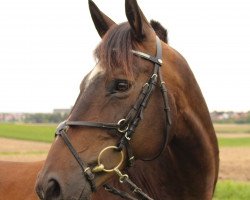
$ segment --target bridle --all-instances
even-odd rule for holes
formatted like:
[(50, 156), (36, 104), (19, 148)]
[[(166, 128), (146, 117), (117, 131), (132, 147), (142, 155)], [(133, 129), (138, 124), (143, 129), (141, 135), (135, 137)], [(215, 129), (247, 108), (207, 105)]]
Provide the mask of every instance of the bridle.
[[(133, 154), (132, 150), (130, 146), (130, 140), (134, 133), (136, 128), (141, 120), (143, 116), (143, 112), (146, 107), (151, 95), (155, 88), (158, 82), (160, 86), (163, 98), (167, 129), (165, 136), (164, 134), (165, 139), (164, 143), (161, 148), (159, 152), (152, 158), (142, 160), (153, 160), (160, 156), (166, 145), (168, 141), (168, 130), (171, 124), (170, 108), (169, 105), (166, 85), (162, 77), (161, 67), (162, 63), (162, 48), (160, 39), (156, 35), (156, 56), (152, 56), (148, 54), (138, 51), (132, 50), (132, 53), (136, 56), (140, 57), (153, 63), (154, 67), (152, 75), (142, 89), (134, 105), (125, 118), (119, 120), (118, 123), (107, 123), (87, 121), (65, 121), (60, 124), (57, 128), (56, 133), (57, 136), (61, 136), (65, 143), (68, 148), (78, 163), (84, 175), (89, 182), (91, 186), (92, 191), (96, 190), (94, 179), (94, 173), (101, 172), (109, 172), (103, 168), (91, 169), (87, 164), (83, 162), (79, 155), (71, 143), (67, 135), (67, 131), (69, 127), (81, 126), (84, 127), (91, 127), (105, 129), (111, 129), (123, 134), (120, 141), (117, 145), (117, 147), (106, 147), (99, 155), (98, 159), (104, 151), (110, 148), (122, 152), (123, 149), (126, 149), (127, 154), (128, 158), (128, 166), (132, 166), (135, 158)], [(127, 175), (122, 175), (118, 168), (120, 166), (120, 162), (119, 165), (110, 171), (115, 172), (120, 176), (120, 182), (127, 181), (130, 185), (134, 185), (134, 191), (137, 195), (141, 196), (145, 199), (152, 199), (144, 193), (133, 183), (129, 183), (130, 180)], [(108, 186), (107, 185), (106, 189), (116, 194), (118, 190), (112, 187)], [(132, 197), (129, 199), (137, 199)], [(123, 153), (122, 155), (122, 162), (123, 160)]]

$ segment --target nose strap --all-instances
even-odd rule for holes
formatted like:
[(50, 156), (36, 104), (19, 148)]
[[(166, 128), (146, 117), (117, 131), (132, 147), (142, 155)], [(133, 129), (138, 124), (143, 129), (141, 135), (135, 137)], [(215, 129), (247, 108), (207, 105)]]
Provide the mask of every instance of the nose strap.
[(60, 123), (57, 129), (56, 134), (57, 136), (61, 136), (61, 137), (70, 151), (71, 153), (74, 157), (78, 163), (81, 169), (83, 174), (86, 178), (90, 184), (92, 191), (96, 191), (96, 188), (94, 180), (94, 175), (91, 171), (90, 167), (87, 166), (82, 160), (79, 155), (76, 151), (66, 133), (68, 126), (66, 121), (65, 121), (61, 123)]
[(82, 121), (65, 121), (66, 125), (71, 126), (78, 126), (93, 127), (99, 128), (112, 129), (117, 129), (121, 128), (121, 125), (117, 123), (106, 123), (98, 122)]

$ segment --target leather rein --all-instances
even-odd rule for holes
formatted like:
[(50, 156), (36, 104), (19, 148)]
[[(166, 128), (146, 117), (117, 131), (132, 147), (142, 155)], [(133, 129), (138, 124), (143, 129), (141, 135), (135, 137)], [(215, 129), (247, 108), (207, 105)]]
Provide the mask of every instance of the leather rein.
[[(138, 51), (132, 50), (132, 53), (136, 56), (140, 57), (149, 61), (154, 64), (153, 74), (149, 79), (147, 83), (143, 86), (141, 91), (133, 107), (128, 113), (126, 117), (118, 121), (118, 123), (109, 123), (86, 121), (67, 121), (61, 122), (57, 128), (56, 132), (56, 136), (61, 136), (65, 143), (68, 148), (78, 163), (81, 169), (83, 174), (86, 178), (90, 184), (92, 191), (95, 191), (96, 189), (94, 178), (94, 173), (103, 172), (116, 172), (120, 178), (121, 183), (125, 182), (129, 184), (132, 189), (133, 187), (133, 193), (140, 197), (143, 199), (153, 200), (149, 196), (142, 192), (129, 178), (126, 174), (124, 176), (118, 169), (120, 165), (123, 161), (123, 154), (122, 150), (125, 149), (127, 153), (128, 160), (128, 167), (132, 166), (135, 159), (133, 152), (130, 146), (130, 140), (134, 133), (136, 128), (143, 117), (143, 112), (147, 105), (151, 95), (155, 88), (158, 83), (160, 85), (161, 91), (163, 97), (164, 107), (166, 118), (167, 131), (165, 135), (164, 133), (165, 140), (159, 152), (153, 158), (147, 159), (142, 159), (146, 161), (153, 160), (160, 156), (166, 145), (168, 141), (168, 130), (171, 124), (171, 120), (169, 103), (168, 98), (166, 85), (162, 77), (161, 67), (162, 63), (162, 48), (160, 39), (156, 35), (156, 56), (152, 56), (142, 52)], [(103, 129), (111, 129), (123, 134), (119, 143), (115, 146), (108, 147), (103, 150), (99, 155), (98, 159), (105, 150), (112, 149), (121, 152), (122, 159), (118, 166), (111, 170), (105, 170), (105, 167), (100, 164), (96, 168), (92, 169), (84, 162), (83, 162), (75, 148), (74, 148), (67, 135), (67, 131), (69, 127), (76, 127), (74, 126), (91, 127)], [(106, 190), (123, 198), (132, 199), (137, 199), (113, 187), (108, 185), (104, 185)]]

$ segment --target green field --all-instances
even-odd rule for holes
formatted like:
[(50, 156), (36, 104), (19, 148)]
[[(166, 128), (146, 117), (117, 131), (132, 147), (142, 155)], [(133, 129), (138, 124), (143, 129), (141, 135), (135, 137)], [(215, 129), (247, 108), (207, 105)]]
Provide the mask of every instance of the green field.
[(215, 193), (213, 200), (250, 200), (250, 183), (241, 182), (233, 181), (219, 181), (217, 184), (216, 190)]
[(232, 138), (226, 138), (220, 137), (218, 138), (219, 146), (222, 147), (250, 147), (250, 137), (246, 137)]
[(41, 124), (43, 125), (37, 124), (15, 124), (5, 123), (1, 123), (0, 126), (0, 137), (11, 138), (15, 139), (28, 140), (35, 141), (48, 142), (52, 142), (53, 138), (54, 138), (54, 134), (56, 127), (56, 125), (49, 125)]
[[(217, 134), (218, 132), (218, 138), (219, 146), (222, 147), (250, 147), (250, 124), (214, 124), (215, 130)], [(244, 137), (239, 137), (231, 138), (223, 137), (223, 134), (243, 134), (241, 133), (248, 134), (249, 134), (249, 138), (248, 136)]]

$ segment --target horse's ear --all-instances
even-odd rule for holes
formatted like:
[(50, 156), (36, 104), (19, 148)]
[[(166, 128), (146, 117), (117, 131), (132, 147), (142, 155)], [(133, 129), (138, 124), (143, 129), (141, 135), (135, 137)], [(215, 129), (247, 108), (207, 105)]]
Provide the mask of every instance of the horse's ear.
[(150, 27), (149, 23), (138, 5), (136, 0), (126, 0), (125, 3), (125, 9), (127, 18), (130, 25), (134, 34), (139, 41), (143, 40), (144, 39), (146, 35), (145, 34)]
[(102, 38), (112, 25), (117, 24), (102, 12), (99, 9), (96, 5), (92, 0), (89, 0), (89, 7), (90, 13), (96, 29)]
[(154, 20), (152, 20), (151, 19), (150, 24), (154, 30), (156, 34), (163, 42), (168, 43), (168, 33), (167, 29), (163, 27), (160, 23)]

